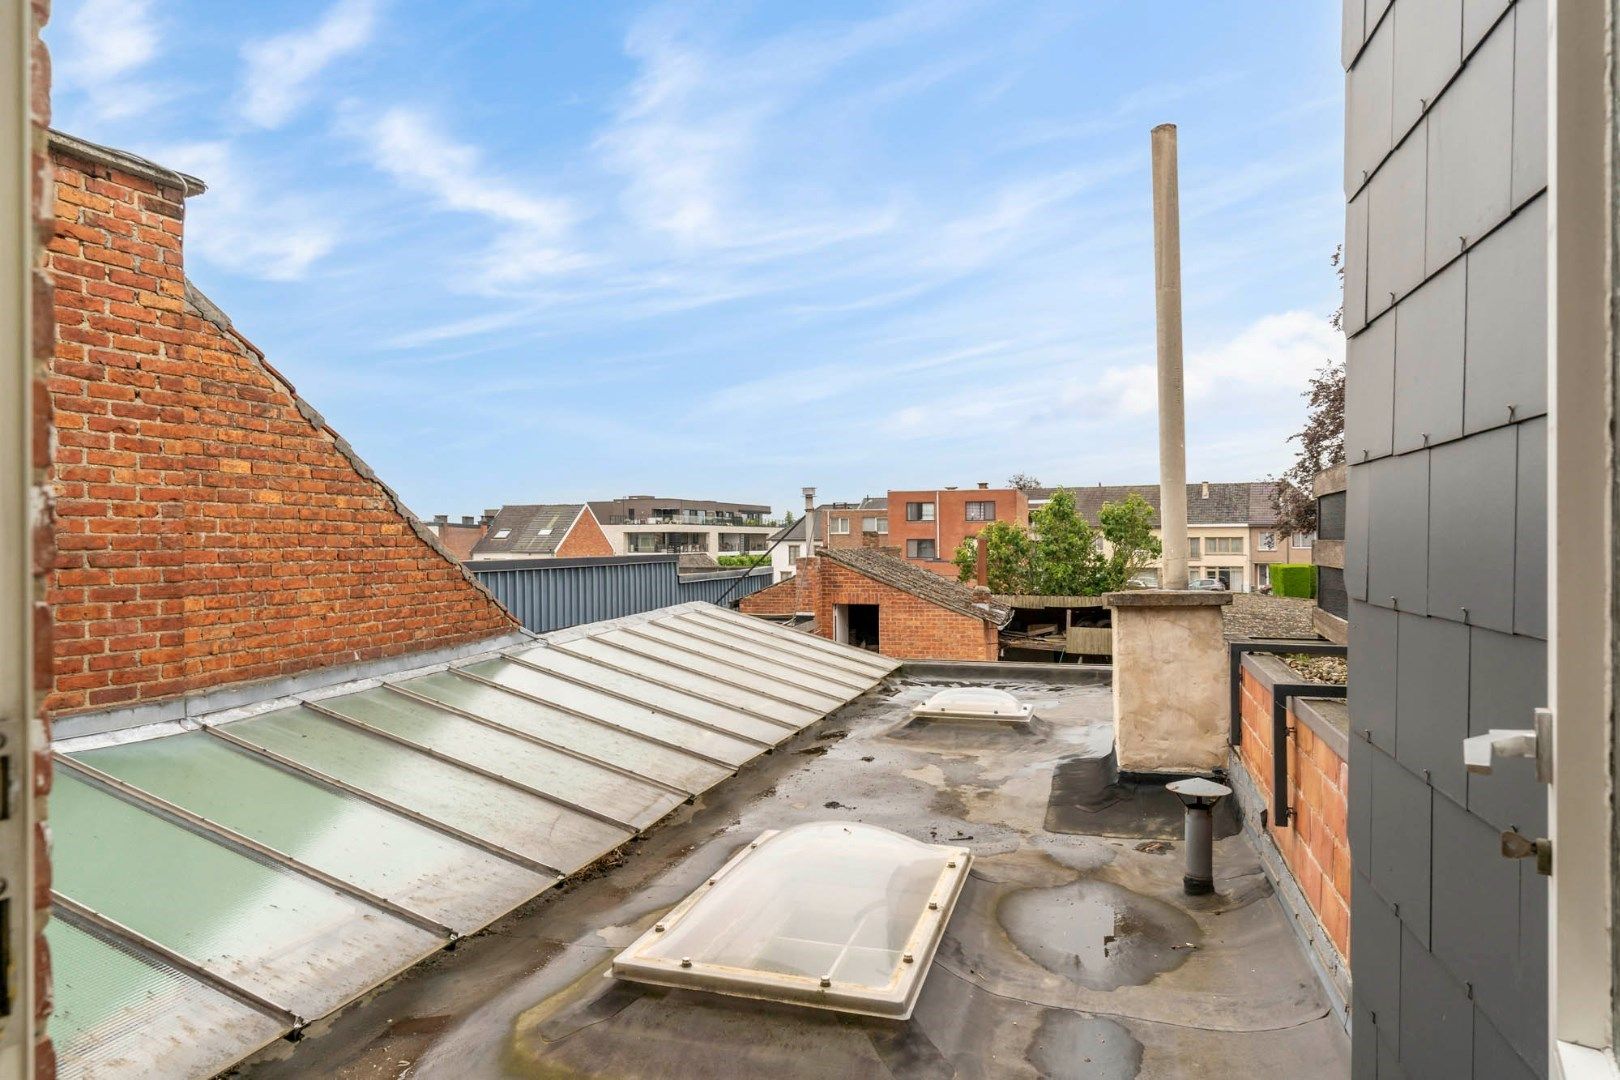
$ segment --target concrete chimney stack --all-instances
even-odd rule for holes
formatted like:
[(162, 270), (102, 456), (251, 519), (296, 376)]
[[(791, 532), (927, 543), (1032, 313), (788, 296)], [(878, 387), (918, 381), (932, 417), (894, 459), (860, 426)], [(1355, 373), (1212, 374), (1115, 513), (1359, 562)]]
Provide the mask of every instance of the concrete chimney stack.
[(976, 582), (979, 586), (988, 587), (988, 566), (986, 538), (981, 534), (976, 537)]
[(977, 486), (979, 490), (988, 490), (990, 486), (988, 482), (978, 482)]
[(1160, 516), (1163, 550), (1161, 587), (1168, 590), (1185, 590), (1188, 585), (1188, 546), (1185, 471), (1185, 441), (1177, 132), (1174, 124), (1161, 124), (1152, 130), (1151, 143), (1157, 333), (1157, 357), (1161, 482)]

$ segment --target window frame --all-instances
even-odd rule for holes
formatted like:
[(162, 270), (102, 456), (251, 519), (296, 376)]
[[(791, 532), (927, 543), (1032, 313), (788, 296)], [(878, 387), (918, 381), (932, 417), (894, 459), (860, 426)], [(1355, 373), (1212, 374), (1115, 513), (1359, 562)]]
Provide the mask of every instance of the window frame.
[[(911, 538), (906, 541), (907, 549), (907, 557), (911, 559), (938, 561), (938, 549), (936, 541), (932, 538)], [(927, 555), (922, 554), (921, 549), (923, 545), (927, 545), (931, 550)]]
[[(995, 500), (969, 500), (964, 503), (964, 521), (979, 523), (993, 522), (997, 520)], [(979, 514), (988, 516), (975, 516), (976, 507)]]

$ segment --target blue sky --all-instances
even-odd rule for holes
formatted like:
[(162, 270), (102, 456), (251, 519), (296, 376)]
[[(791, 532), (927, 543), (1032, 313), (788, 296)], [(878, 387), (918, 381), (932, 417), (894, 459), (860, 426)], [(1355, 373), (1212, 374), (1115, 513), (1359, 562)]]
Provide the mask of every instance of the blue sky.
[(1339, 296), (1329, 258), (1343, 231), (1337, 9), (1321, 3), (1009, 2), (635, 4), (441, 0), (57, 0), (48, 38), (56, 61), (56, 126), (200, 175), (211, 187), (187, 208), (187, 272), (421, 515), (470, 513), (503, 503), (654, 493), (798, 505), (803, 483), (832, 498), (1035, 474), (1048, 483), (1152, 482), (1157, 476), (1148, 129), (1162, 121), (1180, 125), (1190, 479), (1251, 480), (1285, 468), (1306, 377), (1343, 346), (1326, 321)]

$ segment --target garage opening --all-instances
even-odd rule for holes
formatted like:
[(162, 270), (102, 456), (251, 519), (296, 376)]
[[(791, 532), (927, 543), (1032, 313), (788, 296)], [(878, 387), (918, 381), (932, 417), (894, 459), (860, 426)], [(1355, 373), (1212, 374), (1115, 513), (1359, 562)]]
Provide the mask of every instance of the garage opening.
[(871, 604), (834, 605), (834, 626), (835, 638), (838, 642), (875, 651), (879, 650), (879, 605)]

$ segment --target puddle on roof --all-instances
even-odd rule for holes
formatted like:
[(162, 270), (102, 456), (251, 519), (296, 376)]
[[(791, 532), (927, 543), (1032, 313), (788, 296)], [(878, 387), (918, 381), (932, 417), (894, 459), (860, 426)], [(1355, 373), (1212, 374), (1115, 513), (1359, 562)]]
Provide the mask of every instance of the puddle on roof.
[(1143, 1045), (1119, 1024), (1109, 1019), (1053, 1009), (1047, 1011), (1031, 1043), (1028, 1053), (1029, 1061), (1040, 1071), (1040, 1075), (1051, 1080), (1114, 1080), (1137, 1077), (1143, 1059)]
[(1080, 881), (1050, 888), (1024, 889), (1002, 899), (996, 915), (1015, 946), (1032, 960), (1056, 974), (1093, 990), (1112, 990), (1122, 986), (1142, 984), (1183, 964), (1201, 942), (1202, 934), (1194, 920), (1175, 907), (1106, 882)]

